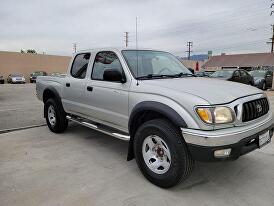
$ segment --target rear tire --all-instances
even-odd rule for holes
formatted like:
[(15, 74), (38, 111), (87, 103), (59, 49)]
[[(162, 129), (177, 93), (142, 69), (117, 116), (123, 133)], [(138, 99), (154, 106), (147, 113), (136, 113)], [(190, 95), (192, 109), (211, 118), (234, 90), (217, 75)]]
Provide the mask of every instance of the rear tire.
[[(156, 185), (160, 187), (167, 188), (174, 186), (180, 182), (186, 179), (191, 173), (193, 169), (194, 162), (189, 152), (186, 144), (179, 130), (173, 125), (169, 122), (164, 119), (155, 119), (146, 122), (139, 127), (135, 135), (134, 142), (134, 150), (136, 161), (141, 171), (146, 178), (151, 182)], [(147, 156), (148, 153), (151, 157)]]
[(45, 104), (45, 116), (47, 124), (50, 130), (55, 133), (60, 133), (66, 130), (66, 129), (68, 125), (68, 121), (66, 118), (66, 114), (61, 104), (55, 99), (53, 98), (51, 98), (47, 100)]

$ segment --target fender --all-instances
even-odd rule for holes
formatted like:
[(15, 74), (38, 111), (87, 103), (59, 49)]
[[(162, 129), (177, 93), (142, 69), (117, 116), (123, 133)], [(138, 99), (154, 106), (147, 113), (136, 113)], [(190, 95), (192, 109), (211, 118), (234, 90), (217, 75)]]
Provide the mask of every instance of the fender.
[(168, 119), (175, 125), (179, 127), (187, 128), (188, 127), (186, 123), (182, 117), (172, 108), (162, 103), (153, 101), (143, 101), (145, 102), (138, 103), (133, 109), (130, 116), (128, 125), (130, 137), (129, 145), (128, 150), (128, 155), (127, 159), (128, 161), (134, 158), (133, 143), (134, 138), (136, 130), (138, 129), (136, 125), (136, 121), (143, 112), (147, 111), (151, 111), (156, 112), (160, 114)]
[[(57, 99), (58, 103), (60, 103), (62, 105), (61, 97), (60, 96), (58, 92), (54, 87), (50, 86), (46, 88), (43, 93), (43, 100), (44, 104), (45, 102), (48, 98), (53, 97)], [(45, 107), (44, 105), (44, 118), (46, 113)]]

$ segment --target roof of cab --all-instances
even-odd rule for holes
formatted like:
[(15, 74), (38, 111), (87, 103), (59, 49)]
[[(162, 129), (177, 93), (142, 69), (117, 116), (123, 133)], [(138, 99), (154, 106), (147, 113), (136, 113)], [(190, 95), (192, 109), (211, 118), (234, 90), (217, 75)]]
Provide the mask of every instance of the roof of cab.
[[(80, 50), (75, 53), (91, 52), (107, 51), (111, 51), (120, 52), (124, 50), (135, 50), (137, 49), (133, 47), (104, 47), (102, 48), (98, 48), (90, 49)], [(159, 50), (149, 48), (138, 48), (137, 50), (146, 50), (161, 51)]]

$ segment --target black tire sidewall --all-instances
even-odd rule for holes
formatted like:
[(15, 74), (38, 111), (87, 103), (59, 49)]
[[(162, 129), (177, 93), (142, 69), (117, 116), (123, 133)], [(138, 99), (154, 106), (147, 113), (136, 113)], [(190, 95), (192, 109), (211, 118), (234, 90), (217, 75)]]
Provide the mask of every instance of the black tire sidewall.
[[(182, 138), (178, 133), (174, 127), (170, 124), (162, 120), (162, 125), (158, 125), (156, 122), (160, 120), (154, 121), (153, 120), (145, 123), (140, 127), (136, 133), (134, 140), (134, 149), (136, 161), (141, 171), (146, 178), (153, 183), (159, 186), (164, 187), (169, 187), (173, 186), (179, 182), (183, 174), (183, 171), (186, 170), (185, 165), (185, 158), (187, 158), (186, 149), (185, 144)], [(171, 157), (171, 164), (169, 169), (166, 173), (162, 174), (157, 174), (150, 170), (143, 159), (142, 148), (143, 143), (144, 139), (152, 134), (156, 135), (163, 139), (166, 143), (169, 149)], [(176, 135), (173, 133), (177, 133)]]
[[(51, 98), (47, 100), (45, 104), (45, 116), (47, 124), (49, 128), (52, 132), (59, 133), (65, 130), (67, 126), (67, 121), (65, 115), (65, 113), (61, 107), (56, 99)], [(50, 124), (48, 117), (48, 108), (51, 106), (53, 106), (55, 113), (56, 118), (56, 122), (54, 126)]]

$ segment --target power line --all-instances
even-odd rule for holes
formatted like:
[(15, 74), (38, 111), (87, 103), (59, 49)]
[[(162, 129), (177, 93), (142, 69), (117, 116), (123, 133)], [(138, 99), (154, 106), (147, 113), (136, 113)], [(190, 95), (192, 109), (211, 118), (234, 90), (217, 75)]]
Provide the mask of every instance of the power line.
[(124, 38), (125, 36), (125, 46), (128, 47), (129, 39), (129, 32), (124, 32), (125, 34)]
[(190, 55), (192, 51), (191, 50), (192, 45), (193, 47), (193, 42), (189, 42), (191, 41), (187, 42), (187, 44), (188, 50), (186, 51), (188, 54), (188, 60), (190, 60)]

